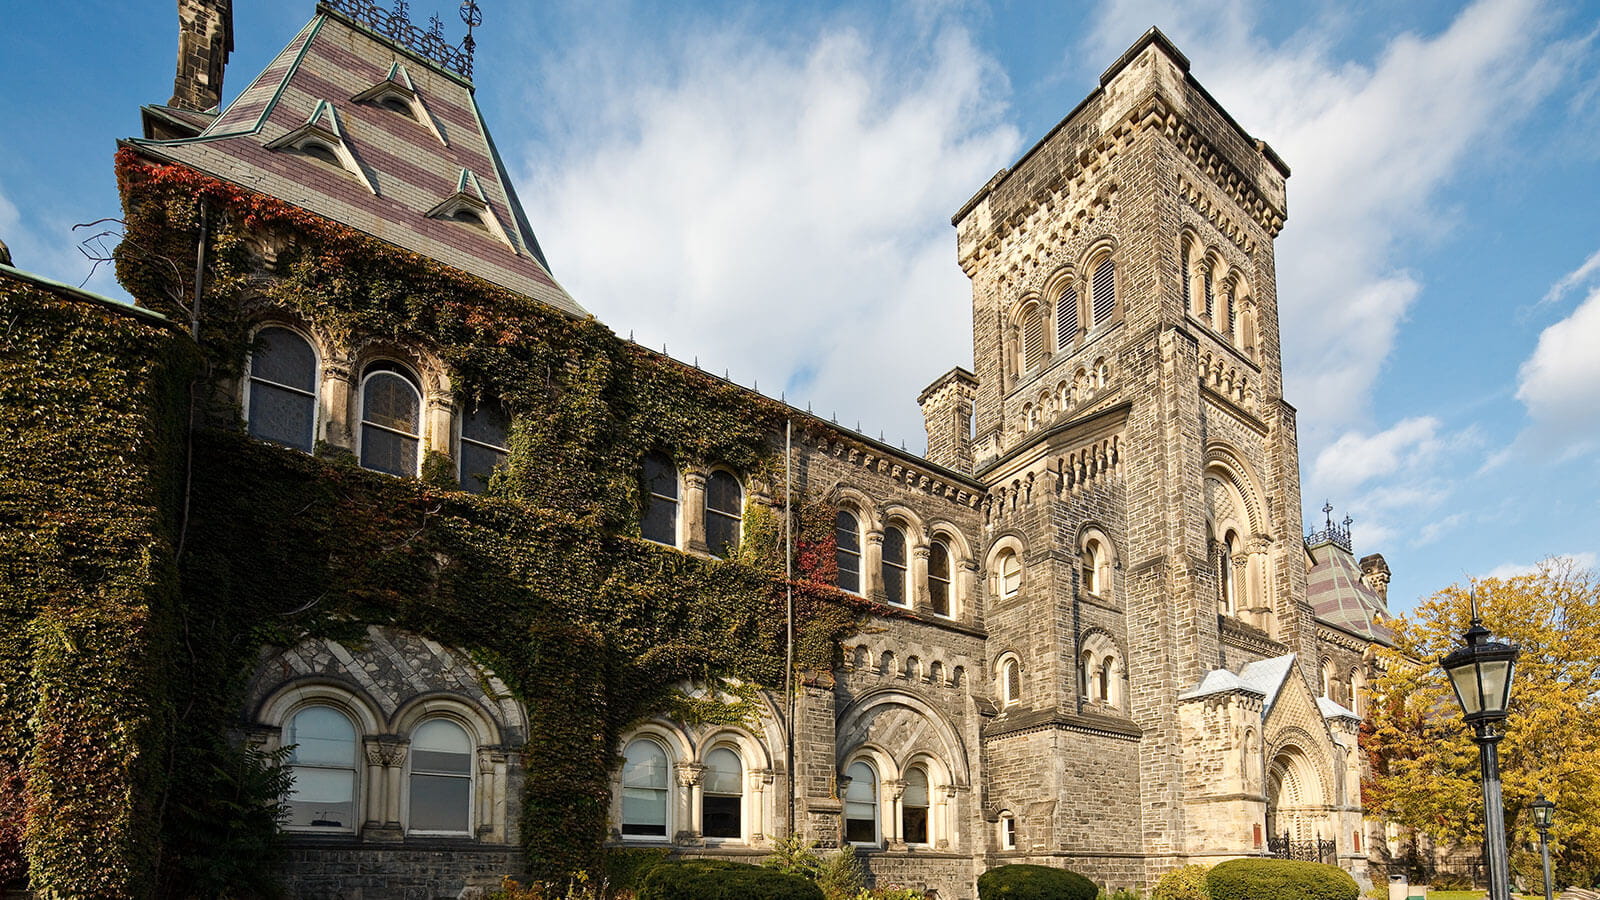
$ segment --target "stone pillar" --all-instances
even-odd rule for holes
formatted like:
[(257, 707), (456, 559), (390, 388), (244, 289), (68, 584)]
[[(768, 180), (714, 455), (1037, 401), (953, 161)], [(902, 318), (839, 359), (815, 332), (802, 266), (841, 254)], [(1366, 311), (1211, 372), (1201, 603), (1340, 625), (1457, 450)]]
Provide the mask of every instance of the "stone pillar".
[(454, 429), (454, 405), (449, 396), (430, 392), (425, 399), (424, 408), (425, 412), (423, 450), (435, 452), (453, 457)]
[(174, 93), (169, 102), (170, 106), (197, 111), (207, 111), (220, 105), (225, 64), (233, 48), (232, 0), (178, 0), (180, 27)]
[(902, 831), (902, 819), (900, 812), (906, 784), (905, 780), (885, 780), (882, 786), (883, 834), (888, 849), (902, 851), (907, 848)]
[(318, 437), (328, 444), (354, 452), (355, 447), (353, 415), (356, 407), (356, 383), (350, 360), (346, 357), (335, 358), (331, 356), (323, 362), (321, 373)]
[(682, 823), (673, 841), (681, 843), (697, 843), (702, 840), (703, 832), (701, 817), (704, 765), (692, 762), (675, 764), (676, 781), (680, 788), (678, 795), (678, 813), (677, 822)]
[(931, 551), (928, 545), (920, 545), (912, 548), (908, 576), (911, 580), (910, 593), (911, 605), (914, 610), (924, 613), (931, 613), (931, 597), (928, 587), (928, 570)]
[(683, 499), (680, 508), (682, 519), (682, 532), (685, 542), (685, 549), (699, 553), (709, 553), (709, 547), (706, 542), (704, 515), (707, 477), (705, 473), (700, 471), (684, 471), (683, 476)]
[(887, 603), (886, 596), (882, 582), (882, 546), (885, 533), (875, 529), (867, 532), (862, 561), (862, 595), (880, 603)]
[(767, 787), (775, 782), (774, 772), (770, 769), (750, 769), (747, 775), (749, 821), (747, 831), (752, 846), (763, 846), (766, 842), (768, 826), (768, 814), (767, 805), (769, 800)]

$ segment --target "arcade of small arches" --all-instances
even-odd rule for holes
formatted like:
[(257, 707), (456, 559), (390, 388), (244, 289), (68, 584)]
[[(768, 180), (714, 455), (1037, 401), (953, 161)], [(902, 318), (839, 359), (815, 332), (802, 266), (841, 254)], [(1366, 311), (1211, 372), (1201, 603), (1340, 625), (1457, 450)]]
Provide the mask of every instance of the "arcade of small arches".
[(612, 805), (613, 839), (624, 842), (737, 843), (761, 847), (770, 837), (776, 812), (775, 770), (765, 742), (741, 728), (719, 727), (697, 734), (665, 720), (652, 720), (639, 727), (622, 743), (622, 765), (613, 776)]
[(835, 554), (838, 588), (883, 601), (893, 606), (928, 612), (937, 617), (962, 620), (972, 617), (970, 598), (978, 567), (960, 529), (942, 520), (926, 524), (912, 510), (896, 505), (880, 509), (861, 493), (840, 488), (835, 520)]
[(1208, 456), (1204, 484), (1207, 508), (1206, 531), (1207, 546), (1217, 590), (1218, 615), (1240, 619), (1271, 634), (1275, 631), (1275, 615), (1268, 597), (1268, 587), (1271, 583), (1270, 538), (1266, 537), (1259, 499), (1260, 495), (1244, 464), (1234, 455), (1215, 446)]
[(1112, 383), (1112, 368), (1103, 356), (1087, 366), (1080, 366), (1070, 379), (1063, 378), (1052, 388), (1046, 386), (1039, 391), (1036, 398), (1023, 404), (1020, 418), (1015, 429), (1017, 433), (1031, 431), (1068, 413), (1098, 396)]
[[(1114, 323), (1121, 315), (1114, 245), (1103, 240), (1092, 245), (1079, 265), (1064, 267), (1049, 278), (1044, 294), (1025, 297), (1013, 307), (1007, 317), (1002, 336), (1003, 379), (1006, 390), (1014, 389), (1024, 378), (1043, 369), (1053, 358), (1074, 352), (1085, 344), (1100, 330)], [(1082, 387), (1074, 399), (1082, 401)]]
[(1179, 240), (1180, 281), (1185, 309), (1191, 318), (1201, 323), (1252, 360), (1258, 359), (1258, 326), (1256, 304), (1250, 290), (1246, 274), (1240, 267), (1230, 265), (1219, 248), (1205, 246), (1194, 232), (1186, 229)]
[(311, 454), (320, 439), (352, 447), (362, 467), (396, 476), (418, 477), (425, 452), (438, 452), (455, 460), (461, 488), (474, 492), (486, 491), (490, 475), (506, 461), (510, 413), (497, 398), (467, 398), (454, 395), (443, 366), (424, 352), (396, 345), (373, 343), (352, 351), (315, 336), (315, 332), (284, 321), (261, 323), (254, 331), (239, 400), (251, 436)]

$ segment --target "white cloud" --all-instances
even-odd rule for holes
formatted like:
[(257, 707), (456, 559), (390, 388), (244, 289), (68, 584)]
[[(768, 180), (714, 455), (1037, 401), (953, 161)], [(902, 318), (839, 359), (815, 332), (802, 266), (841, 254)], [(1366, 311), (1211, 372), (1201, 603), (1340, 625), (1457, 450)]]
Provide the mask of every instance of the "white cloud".
[(1278, 281), (1288, 398), (1301, 409), (1302, 445), (1312, 452), (1365, 415), (1372, 386), (1394, 346), (1398, 329), (1425, 286), (1397, 263), (1408, 244), (1434, 239), (1449, 226), (1450, 216), (1440, 208), (1442, 191), (1478, 158), (1518, 132), (1512, 126), (1554, 88), (1571, 53), (1545, 39), (1553, 19), (1537, 0), (1481, 0), (1465, 9), (1438, 35), (1400, 34), (1389, 39), (1370, 65), (1337, 59), (1330, 42), (1339, 35), (1321, 20), (1274, 44), (1259, 36), (1269, 8), (1244, 1), (1211, 6), (1168, 0), (1123, 0), (1106, 7), (1091, 42), (1101, 56), (1123, 46), (1156, 21), (1193, 60), (1193, 73), (1247, 129), (1269, 141), (1294, 170), (1289, 183), (1290, 221), (1278, 243)]
[[(583, 135), (527, 156), (543, 213), (539, 231), (559, 279), (587, 309), (642, 341), (733, 376), (800, 405), (814, 399), (825, 416), (837, 405), (842, 424), (862, 423), (920, 450), (923, 429), (914, 401), (921, 388), (955, 364), (970, 365), (969, 288), (955, 261), (949, 215), (1019, 150), (1019, 134), (996, 117), (1004, 108), (1005, 79), (995, 63), (976, 49), (966, 31), (942, 19), (934, 5), (917, 8), (921, 42), (833, 23), (783, 43), (736, 24), (699, 25), (658, 41), (655, 59), (627, 59), (629, 46), (586, 46), (570, 49), (562, 86), (550, 94), (591, 111)], [(627, 78), (607, 77), (612, 63), (633, 69)]]
[(1600, 272), (1600, 250), (1596, 250), (1576, 269), (1562, 277), (1551, 287), (1540, 301), (1541, 306), (1559, 301), (1573, 289), (1587, 283), (1591, 277)]
[(1558, 565), (1569, 564), (1575, 570), (1593, 569), (1596, 565), (1598, 555), (1594, 552), (1579, 552), (1568, 554), (1562, 554), (1534, 563), (1504, 563), (1490, 570), (1481, 577), (1485, 578), (1508, 579), (1538, 573), (1546, 563), (1552, 562)]
[(1526, 407), (1533, 426), (1519, 438), (1519, 444), (1529, 451), (1549, 455), (1582, 452), (1600, 442), (1600, 288), (1594, 289), (1572, 314), (1544, 329), (1532, 354), (1519, 369), (1517, 397)]
[(1347, 432), (1320, 452), (1312, 469), (1312, 483), (1326, 492), (1346, 492), (1359, 488), (1373, 479), (1392, 476), (1401, 471), (1415, 471), (1427, 465), (1440, 451), (1442, 444), (1439, 434), (1440, 421), (1428, 416), (1405, 419), (1386, 430), (1370, 435), (1355, 431)]

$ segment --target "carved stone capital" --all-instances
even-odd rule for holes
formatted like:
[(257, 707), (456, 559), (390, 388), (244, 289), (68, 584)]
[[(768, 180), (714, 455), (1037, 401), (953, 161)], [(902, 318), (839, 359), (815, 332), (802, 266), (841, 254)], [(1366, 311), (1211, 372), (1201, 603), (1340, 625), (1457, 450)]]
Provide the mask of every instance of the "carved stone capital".
[(706, 767), (699, 763), (680, 763), (675, 766), (676, 777), (680, 786), (687, 788), (700, 783), (703, 777)]

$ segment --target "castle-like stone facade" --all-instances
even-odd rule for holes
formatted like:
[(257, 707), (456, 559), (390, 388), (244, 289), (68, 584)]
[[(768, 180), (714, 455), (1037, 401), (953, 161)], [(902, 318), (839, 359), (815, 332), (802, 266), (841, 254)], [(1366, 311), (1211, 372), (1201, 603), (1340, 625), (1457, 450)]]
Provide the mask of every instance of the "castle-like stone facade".
[[(827, 500), (835, 515), (839, 586), (894, 610), (846, 640), (834, 671), (808, 673), (791, 698), (764, 693), (756, 726), (644, 720), (620, 741), (611, 801), (612, 843), (750, 860), (792, 832), (827, 848), (855, 844), (874, 878), (971, 900), (978, 873), (1010, 861), (1071, 867), (1110, 887), (1146, 887), (1173, 866), (1272, 853), (1306, 852), (1368, 876), (1356, 735), (1374, 648), (1386, 642), (1383, 559), (1353, 560), (1346, 527), (1303, 536), (1294, 408), (1284, 399), (1273, 243), (1286, 218), (1286, 164), (1227, 115), (1191, 76), (1186, 58), (1154, 29), (1107, 69), (1095, 91), (1009, 169), (1002, 170), (955, 215), (956, 259), (972, 282), (973, 370), (951, 369), (920, 396), (929, 440), (925, 459), (836, 426), (809, 429), (788, 456), (789, 484), (688, 459), (647, 458), (642, 535), (691, 555), (719, 555), (756, 508), (789, 491)], [(145, 109), (146, 135), (132, 151), (265, 193), (578, 315), (582, 308), (554, 282), (477, 115), (470, 85), (333, 4), (227, 110), (215, 111), (229, 35), (227, 3), (184, 0), (184, 54), (173, 104)], [(297, 746), (288, 884), (301, 896), (450, 896), (518, 869), (527, 712), (488, 668), (459, 651), (393, 628), (373, 626), (362, 641), (317, 640), (263, 653), (247, 693), (243, 732), (262, 747)], [(414, 474), (418, 448), (451, 457), (503, 452), (504, 432), (457, 396), (437, 350), (319, 332), (258, 301), (259, 351), (282, 369), (253, 368), (230, 390), (252, 433), (291, 446), (345, 449), (370, 468)], [(373, 424), (374, 385), (411, 395), (412, 424)]]

